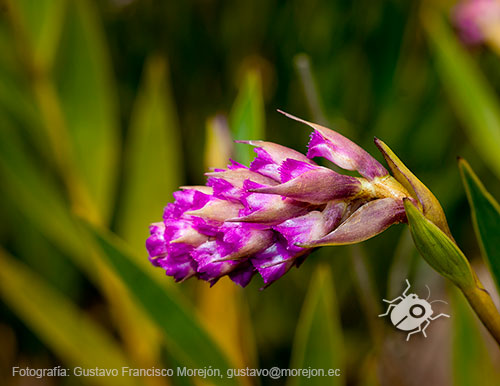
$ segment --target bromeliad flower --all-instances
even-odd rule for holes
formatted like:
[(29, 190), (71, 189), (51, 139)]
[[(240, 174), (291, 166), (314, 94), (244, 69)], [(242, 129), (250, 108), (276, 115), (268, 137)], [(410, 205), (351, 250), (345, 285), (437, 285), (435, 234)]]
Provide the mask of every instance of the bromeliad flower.
[[(228, 168), (207, 173), (208, 178), (206, 186), (183, 187), (174, 194), (175, 202), (168, 204), (164, 212), (163, 221), (150, 225), (151, 234), (146, 244), (152, 264), (162, 268), (178, 282), (194, 276), (214, 284), (220, 277), (227, 275), (236, 283), (246, 286), (257, 272), (267, 286), (284, 275), (291, 267), (300, 265), (315, 247), (351, 244), (366, 240), (380, 233), (393, 224), (406, 221), (404, 199), (409, 199), (423, 211), (424, 215), (449, 234), (442, 210), (434, 196), (399, 160), (381, 140), (374, 140), (386, 159), (394, 177), (376, 160), (358, 145), (334, 131), (283, 113), (289, 117), (313, 127), (307, 156), (281, 145), (263, 141), (241, 141), (255, 147), (257, 156), (248, 167), (232, 161)], [(310, 159), (322, 156), (343, 169), (359, 172), (360, 178), (344, 175), (317, 164)]]

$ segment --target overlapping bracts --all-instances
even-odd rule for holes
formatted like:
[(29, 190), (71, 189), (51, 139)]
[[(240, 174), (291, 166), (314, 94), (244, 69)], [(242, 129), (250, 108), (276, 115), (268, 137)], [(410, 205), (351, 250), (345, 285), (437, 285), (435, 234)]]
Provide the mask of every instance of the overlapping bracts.
[[(323, 245), (338, 245), (356, 243), (374, 236), (393, 224), (406, 220), (402, 199), (409, 196), (405, 188), (391, 176), (383, 166), (359, 146), (334, 131), (290, 116), (313, 127), (307, 156), (281, 145), (263, 141), (245, 141), (255, 147), (256, 157), (248, 167), (232, 161), (226, 169), (208, 173), (206, 186), (183, 187), (173, 195), (175, 200), (164, 209), (163, 221), (150, 225), (150, 235), (146, 244), (152, 264), (162, 268), (178, 282), (194, 276), (213, 283), (226, 274), (239, 285), (246, 286), (255, 274), (260, 274), (266, 286), (278, 279), (294, 266), (299, 266), (315, 247)], [(357, 171), (361, 177), (343, 175), (313, 162), (312, 157), (324, 157), (342, 168)]]

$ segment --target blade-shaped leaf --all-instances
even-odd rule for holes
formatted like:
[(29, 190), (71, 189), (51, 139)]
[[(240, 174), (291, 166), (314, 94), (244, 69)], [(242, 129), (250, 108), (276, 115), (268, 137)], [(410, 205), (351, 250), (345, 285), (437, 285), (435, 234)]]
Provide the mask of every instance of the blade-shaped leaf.
[(495, 173), (500, 176), (500, 120), (500, 105), (494, 91), (477, 66), (463, 47), (450, 27), (436, 11), (429, 9), (422, 14), (422, 20), (434, 54), (439, 73), (458, 114), (463, 123), (470, 140), (478, 153)]
[(440, 229), (420, 212), (410, 200), (405, 199), (405, 208), (411, 233), (416, 246), (422, 256), (437, 272), (450, 280), (461, 288), (475, 288), (476, 284), (474, 275), (467, 259), (455, 243)]
[(120, 235), (138, 252), (145, 252), (145, 241), (148, 236), (148, 225), (160, 219), (168, 199), (181, 183), (182, 167), (181, 149), (178, 124), (168, 82), (167, 62), (161, 56), (150, 57), (146, 63), (142, 83), (133, 110), (127, 144), (124, 175), (123, 200), (117, 222)]
[[(121, 349), (109, 334), (89, 317), (80, 311), (68, 300), (49, 286), (38, 276), (21, 263), (8, 256), (4, 251), (0, 249), (0, 294), (2, 298), (23, 322), (27, 324), (50, 349), (54, 351), (63, 362), (84, 368), (103, 368), (120, 370), (124, 366), (131, 366)], [(81, 381), (94, 385), (136, 385), (141, 384), (137, 378), (131, 377), (82, 377)]]
[(46, 68), (50, 68), (59, 40), (62, 28), (66, 5), (66, 0), (40, 0), (36, 1), (26, 0), (9, 1), (10, 8), (9, 11), (14, 13), (14, 19), (18, 22), (25, 32), (28, 45), (25, 49), (32, 51), (33, 55), (34, 65), (40, 65)]
[[(264, 139), (265, 133), (265, 117), (261, 78), (259, 72), (255, 70), (250, 70), (246, 75), (230, 115), (230, 126), (235, 140), (247, 140)], [(236, 157), (238, 161), (248, 165), (255, 156), (253, 149), (243, 144), (235, 144)]]
[[(220, 370), (224, 375), (227, 369), (231, 367), (226, 357), (201, 326), (194, 316), (194, 310), (190, 309), (179, 300), (179, 294), (173, 295), (172, 290), (167, 290), (150, 277), (136, 261), (136, 259), (132, 257), (117, 245), (117, 241), (99, 231), (91, 226), (87, 225), (110, 264), (129, 289), (132, 295), (155, 322), (164, 334), (167, 341), (167, 350), (185, 365), (194, 368), (202, 368), (210, 366)], [(236, 384), (235, 379), (222, 378), (217, 380), (217, 384)]]
[(459, 164), (462, 180), (466, 190), (467, 196), (471, 209), (474, 228), (480, 245), (483, 256), (488, 263), (496, 282), (498, 288), (500, 291), (500, 206), (489, 192), (485, 188), (468, 163), (464, 159), (460, 159)]
[(88, 189), (92, 201), (96, 204), (105, 223), (109, 217), (112, 206), (116, 175), (117, 157), (119, 148), (118, 115), (110, 61), (97, 15), (89, 1), (68, 2), (67, 16), (60, 48), (54, 71), (61, 106), (72, 145), (76, 164)]
[[(144, 364), (152, 355), (145, 355), (145, 351), (154, 352), (154, 346), (145, 344), (152, 335), (151, 327), (143, 322), (144, 316), (139, 313), (135, 305), (129, 299), (124, 297), (125, 290), (114, 274), (104, 265), (100, 257), (93, 250), (89, 250), (89, 242), (88, 238), (71, 215), (70, 211), (61, 194), (57, 189), (55, 183), (38, 168), (18, 137), (17, 132), (9, 126), (7, 120), (2, 120), (0, 115), (1, 128), (0, 133), (0, 176), (4, 182), (3, 187), (10, 204), (15, 205), (23, 215), (22, 221), (30, 221), (38, 230), (42, 234), (61, 250), (67, 257), (73, 261), (100, 290), (108, 299), (115, 317), (115, 321), (126, 343), (133, 348), (133, 353), (140, 355), (140, 359)], [(136, 344), (130, 342), (137, 338)]]
[[(296, 332), (290, 369), (325, 369), (325, 373), (330, 369), (343, 369), (344, 362), (342, 336), (331, 274), (327, 266), (319, 266), (311, 278), (311, 282), (301, 313)], [(340, 376), (320, 377), (289, 377), (287, 385), (324, 385), (326, 378), (329, 385), (345, 385), (345, 376), (341, 373)]]

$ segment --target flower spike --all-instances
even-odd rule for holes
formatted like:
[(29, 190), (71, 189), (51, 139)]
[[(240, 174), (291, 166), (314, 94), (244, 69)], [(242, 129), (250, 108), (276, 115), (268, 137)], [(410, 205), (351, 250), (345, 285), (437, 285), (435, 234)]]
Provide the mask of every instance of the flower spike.
[[(386, 169), (365, 151), (348, 139), (331, 130), (286, 114), (290, 117), (305, 123), (314, 128), (307, 156), (278, 144), (262, 141), (245, 141), (254, 147), (257, 155), (249, 167), (231, 161), (226, 169), (217, 169), (207, 173), (207, 186), (183, 187), (173, 195), (175, 200), (164, 208), (163, 221), (152, 224), (146, 246), (152, 264), (164, 270), (178, 282), (193, 277), (215, 284), (223, 275), (242, 286), (246, 286), (255, 275), (260, 275), (266, 287), (294, 267), (298, 267), (317, 246), (338, 245), (361, 242), (378, 234), (390, 226), (407, 220), (403, 204), (404, 198), (420, 202), (426, 215), (439, 218), (434, 202), (426, 191), (383, 143), (378, 143), (397, 179), (389, 175)], [(358, 171), (362, 177), (344, 175), (318, 165), (309, 157), (323, 156), (345, 169)]]

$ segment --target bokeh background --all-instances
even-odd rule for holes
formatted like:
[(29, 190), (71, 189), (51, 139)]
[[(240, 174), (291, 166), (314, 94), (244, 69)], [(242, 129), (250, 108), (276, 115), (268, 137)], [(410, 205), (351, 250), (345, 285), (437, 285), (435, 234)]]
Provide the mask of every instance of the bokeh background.
[[(480, 255), (455, 157), (466, 157), (494, 197), (500, 197), (500, 101), (499, 56), (487, 46), (466, 47), (458, 38), (451, 19), (454, 1), (292, 0), (219, 1), (89, 0), (3, 0), (0, 7), (0, 379), (2, 385), (198, 385), (202, 384), (283, 385), (499, 385), (500, 353), (461, 297), (427, 266), (417, 254), (405, 225), (394, 226), (380, 236), (356, 246), (324, 248), (312, 254), (305, 263), (262, 292), (256, 279), (245, 290), (224, 279), (213, 287), (193, 279), (179, 285), (149, 264), (144, 246), (149, 223), (161, 220), (162, 210), (178, 186), (203, 184), (208, 167), (224, 167), (229, 156), (248, 165), (253, 151), (232, 143), (232, 139), (268, 139), (304, 152), (310, 130), (276, 112), (277, 108), (338, 130), (382, 160), (373, 143), (374, 135), (384, 140), (437, 196), (445, 210), (453, 234), (492, 293), (496, 293)], [(203, 379), (198, 377), (150, 378), (77, 377), (36, 379), (12, 377), (12, 367), (48, 368), (53, 366), (171, 368), (178, 366), (230, 368), (341, 368), (341, 378), (267, 378)], [(432, 289), (432, 298), (450, 302), (439, 309), (453, 317), (432, 322), (427, 337), (413, 336), (410, 342), (386, 320), (376, 318), (383, 308), (382, 298), (394, 298), (400, 294), (408, 277), (419, 295), (426, 297), (425, 283)]]

